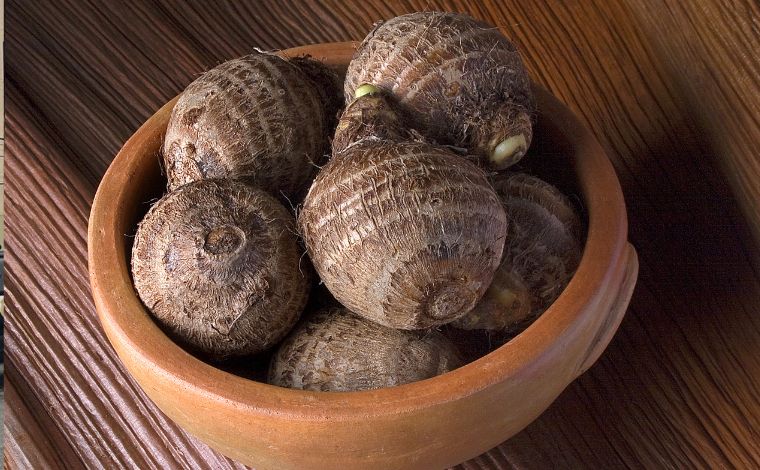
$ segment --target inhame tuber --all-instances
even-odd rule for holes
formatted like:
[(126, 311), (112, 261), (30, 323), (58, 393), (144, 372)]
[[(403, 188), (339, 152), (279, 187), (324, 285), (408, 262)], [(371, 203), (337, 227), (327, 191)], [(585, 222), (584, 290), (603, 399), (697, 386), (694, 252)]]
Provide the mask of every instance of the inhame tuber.
[(258, 52), (226, 62), (206, 72), (186, 88), (175, 105), (167, 128), (164, 145), (164, 157), (169, 189), (173, 190), (192, 181), (208, 178), (238, 178), (260, 187), (279, 197), (295, 198), (308, 183), (325, 150), (327, 127), (325, 106), (321, 101), (318, 88), (298, 66), (273, 54)]
[(140, 299), (158, 320), (173, 336), (191, 347), (217, 359), (255, 353), (271, 347), (283, 338), (296, 322), (307, 300), (310, 283), (299, 267), (301, 252), (297, 243), (292, 215), (271, 195), (237, 181), (208, 179), (188, 184), (166, 195), (153, 206), (138, 227), (132, 253), (132, 269), (134, 284)]
[(387, 326), (404, 329), (419, 329), (444, 324), (462, 316), (472, 309), (488, 287), (500, 262), (506, 231), (506, 216), (500, 200), (482, 170), (449, 150), (422, 142), (393, 140), (397, 134), (384, 128), (398, 123), (383, 96), (368, 95), (358, 98), (383, 107), (369, 129), (354, 123), (373, 108), (359, 114), (350, 112), (358, 105), (350, 105), (339, 122), (338, 129), (353, 130), (358, 139), (334, 155), (318, 174), (306, 197), (299, 218), (299, 227), (312, 261), (322, 280), (338, 301), (357, 314)]
[(320, 391), (353, 391), (395, 386), (428, 378), (450, 371), (463, 364), (454, 346), (440, 333), (433, 331), (403, 331), (385, 327), (356, 316), (344, 308), (333, 308), (320, 311), (305, 319), (284, 341), (272, 359), (268, 383), (291, 388)]
[(514, 332), (526, 326), (547, 309), (565, 288), (576, 269), (581, 258), (583, 225), (572, 204), (558, 189), (538, 178), (525, 174), (513, 173), (497, 175), (494, 180), (494, 187), (504, 201), (508, 219), (508, 232), (502, 261), (493, 282), (477, 306), (466, 316), (451, 323), (458, 328)]
[(358, 47), (348, 67), (344, 90), (347, 102), (362, 91), (361, 86), (371, 84), (392, 94), (412, 126), (437, 143), (462, 147), (496, 169), (506, 168), (520, 160), (529, 147), (532, 137), (531, 119), (534, 109), (529, 77), (516, 47), (495, 28), (462, 14), (434, 12), (417, 12), (396, 17), (375, 27)]

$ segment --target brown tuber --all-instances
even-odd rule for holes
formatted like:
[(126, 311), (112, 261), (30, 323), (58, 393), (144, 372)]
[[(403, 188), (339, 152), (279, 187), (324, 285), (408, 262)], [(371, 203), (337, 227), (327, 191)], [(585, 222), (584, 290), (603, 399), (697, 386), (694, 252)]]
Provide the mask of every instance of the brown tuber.
[(325, 122), (326, 128), (330, 131), (325, 134), (325, 138), (329, 141), (341, 110), (344, 106), (344, 102), (341, 91), (343, 83), (342, 78), (333, 70), (323, 63), (307, 55), (290, 58), (289, 61), (300, 69), (311, 81), (314, 85), (315, 89), (319, 96), (324, 109)]
[(271, 347), (283, 338), (296, 322), (307, 301), (309, 282), (299, 268), (301, 254), (294, 231), (293, 216), (269, 194), (236, 181), (211, 179), (191, 183), (165, 196), (152, 207), (138, 227), (132, 254), (132, 272), (135, 287), (141, 300), (164, 327), (181, 342), (216, 359), (256, 353)]
[(358, 47), (348, 68), (344, 90), (347, 101), (360, 94), (362, 85), (371, 84), (392, 94), (410, 123), (421, 132), (438, 143), (464, 148), (495, 169), (504, 169), (520, 160), (529, 147), (532, 136), (531, 116), (535, 113), (528, 75), (516, 47), (495, 28), (462, 14), (434, 12), (418, 12), (397, 17), (376, 26)]
[(250, 55), (226, 62), (208, 71), (189, 85), (181, 95), (174, 108), (167, 129), (164, 145), (164, 157), (169, 189), (173, 190), (189, 182), (207, 178), (238, 178), (260, 187), (279, 197), (281, 193), (288, 198), (296, 198), (308, 183), (326, 148), (327, 116), (318, 88), (298, 66), (273, 54), (257, 52)]
[(367, 138), (378, 140), (396, 141), (411, 140), (415, 138), (400, 120), (396, 109), (382, 92), (372, 85), (364, 85), (361, 89), (361, 96), (351, 101), (344, 109), (336, 128), (332, 143), (333, 155), (337, 155), (351, 145)]
[[(404, 329), (420, 329), (444, 324), (464, 315), (473, 308), (488, 287), (500, 262), (506, 231), (506, 216), (500, 200), (482, 170), (449, 150), (421, 142), (392, 140), (396, 133), (383, 128), (397, 124), (383, 95), (367, 95), (357, 99), (383, 106), (381, 114), (374, 114), (371, 107), (357, 114), (351, 112), (358, 104), (349, 105), (338, 125), (338, 130), (353, 132), (357, 139), (335, 154), (319, 173), (308, 193), (299, 216), (299, 227), (314, 265), (324, 283), (339, 302), (357, 314), (386, 326)], [(376, 117), (370, 130), (352, 121), (368, 113)]]
[(271, 361), (268, 383), (285, 387), (317, 391), (353, 391), (395, 386), (429, 378), (452, 370), (460, 366), (462, 362), (454, 346), (442, 335), (436, 331), (412, 332), (387, 328), (354, 315), (343, 307), (321, 310), (303, 321), (282, 344)]
[(455, 327), (465, 329), (484, 329), (509, 333), (514, 333), (525, 327), (548, 308), (556, 299), (569, 282), (580, 260), (583, 225), (572, 204), (559, 190), (538, 178), (526, 174), (515, 173), (496, 175), (493, 186), (503, 199), (508, 217), (508, 233), (502, 261), (493, 282), (480, 302), (468, 315), (452, 323)]

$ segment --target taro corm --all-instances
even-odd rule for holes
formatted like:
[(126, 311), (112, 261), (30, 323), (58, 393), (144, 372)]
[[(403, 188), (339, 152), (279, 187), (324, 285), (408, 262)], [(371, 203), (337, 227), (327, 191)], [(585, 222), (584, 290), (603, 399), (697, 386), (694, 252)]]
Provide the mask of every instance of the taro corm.
[(174, 338), (214, 359), (253, 354), (272, 347), (285, 336), (297, 321), (306, 303), (310, 284), (307, 271), (299, 266), (301, 251), (296, 240), (293, 216), (270, 194), (237, 181), (209, 179), (190, 183), (166, 195), (153, 206), (138, 227), (132, 254), (132, 271), (135, 288), (143, 303)]
[[(318, 174), (305, 199), (298, 221), (309, 255), (322, 280), (338, 301), (357, 314), (386, 326), (403, 329), (421, 329), (448, 323), (464, 315), (472, 309), (488, 287), (500, 262), (507, 228), (505, 212), (484, 171), (447, 149), (418, 140), (399, 140), (405, 132), (391, 127), (401, 124), (383, 94), (366, 94), (348, 107), (338, 124), (338, 132), (349, 132), (354, 142), (342, 145)], [(352, 112), (360, 101), (369, 101), (360, 113)]]
[(529, 77), (515, 45), (502, 35), (498, 29), (462, 14), (434, 12), (418, 12), (397, 17), (377, 25), (359, 46), (348, 68), (344, 89), (346, 101), (363, 94), (362, 85), (371, 84), (392, 94), (407, 117), (407, 122), (438, 143), (460, 147), (479, 157), (483, 163), (495, 169), (503, 169), (515, 163), (523, 157), (532, 140), (532, 117), (535, 113)]
[(262, 188), (279, 197), (283, 195), (291, 201), (307, 186), (326, 149), (327, 113), (317, 86), (298, 66), (273, 54), (257, 52), (250, 55), (226, 62), (206, 72), (186, 88), (173, 109), (164, 141), (164, 157), (169, 189), (173, 190), (189, 182), (207, 178), (239, 178)]
[(388, 328), (356, 316), (344, 308), (328, 308), (312, 315), (299, 324), (282, 344), (272, 359), (268, 383), (291, 388), (319, 391), (353, 391), (395, 386), (432, 377), (454, 369), (462, 365), (462, 361), (454, 345), (440, 333), (433, 331), (407, 331)]
[(470, 313), (452, 323), (455, 327), (465, 329), (484, 329), (511, 335), (523, 329), (545, 311), (557, 298), (567, 285), (579, 263), (582, 251), (582, 239), (583, 225), (571, 201), (555, 187), (536, 177), (522, 173), (503, 173), (494, 177), (493, 182), (496, 191), (503, 199), (508, 217), (508, 230), (502, 262), (491, 285), (482, 299)]

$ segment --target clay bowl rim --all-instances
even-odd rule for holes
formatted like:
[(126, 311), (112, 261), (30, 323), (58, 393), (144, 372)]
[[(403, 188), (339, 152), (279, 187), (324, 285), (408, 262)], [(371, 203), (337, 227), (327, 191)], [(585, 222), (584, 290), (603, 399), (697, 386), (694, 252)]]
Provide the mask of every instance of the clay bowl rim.
[[(233, 375), (195, 358), (167, 337), (153, 321), (133, 290), (128, 261), (125, 254), (123, 235), (116, 230), (119, 203), (136, 185), (127, 175), (133, 175), (138, 164), (127, 160), (126, 150), (137, 141), (157, 137), (151, 133), (157, 115), (172, 107), (176, 97), (144, 123), (119, 152), (103, 177), (92, 205), (88, 237), (88, 254), (91, 284), (98, 314), (111, 342), (120, 354), (127, 352), (138, 357), (151, 374), (160, 376), (185, 392), (190, 392), (242, 412), (302, 420), (339, 421), (405, 413), (454, 401), (477, 393), (496, 384), (525, 376), (561, 338), (582, 326), (581, 316), (599, 302), (615, 280), (624, 256), (627, 239), (627, 220), (622, 191), (613, 167), (596, 139), (569, 109), (538, 85), (535, 89), (542, 116), (550, 112), (554, 119), (542, 121), (570, 143), (575, 154), (585, 156), (574, 160), (574, 165), (579, 191), (583, 195), (589, 221), (586, 243), (579, 267), (564, 291), (546, 312), (526, 330), (506, 344), (485, 356), (446, 374), (401, 386), (356, 392), (320, 392), (287, 389)], [(310, 55), (334, 66), (347, 63), (358, 42), (342, 42), (303, 46), (282, 51), (285, 56)], [(114, 185), (120, 178), (129, 184)]]

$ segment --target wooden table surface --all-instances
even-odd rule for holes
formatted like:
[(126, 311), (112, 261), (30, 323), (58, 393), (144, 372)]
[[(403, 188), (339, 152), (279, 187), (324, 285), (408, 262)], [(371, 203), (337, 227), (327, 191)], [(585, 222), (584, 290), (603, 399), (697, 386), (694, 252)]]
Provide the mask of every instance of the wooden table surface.
[(463, 464), (463, 468), (760, 468), (760, 152), (760, 5), (751, 1), (621, 0), (522, 2), (516, 0), (475, 2), (437, 1), (210, 2), (57, 0), (35, 1), (7, 0), (6, 5), (6, 162), (7, 286), (5, 462), (12, 468), (241, 468), (182, 431), (158, 411), (126, 373), (101, 331), (90, 295), (86, 262), (86, 231), (90, 205), (101, 176), (124, 141), (151, 114), (206, 69), (256, 48), (275, 49), (310, 43), (361, 39), (375, 21), (411, 11), (439, 9), (467, 12), (498, 26), (519, 45), (533, 78), (550, 89), (585, 121), (603, 144), (620, 177), (629, 210), (631, 242), (638, 248), (641, 265), (639, 282), (621, 328), (600, 361), (561, 395), (553, 406), (523, 432), (479, 458)]

